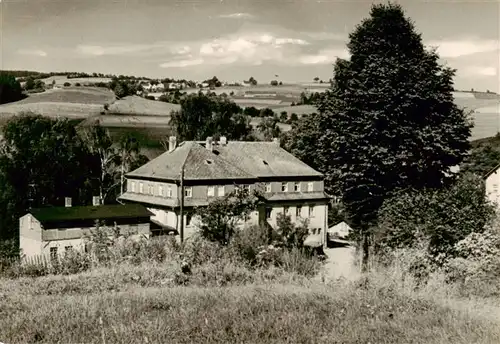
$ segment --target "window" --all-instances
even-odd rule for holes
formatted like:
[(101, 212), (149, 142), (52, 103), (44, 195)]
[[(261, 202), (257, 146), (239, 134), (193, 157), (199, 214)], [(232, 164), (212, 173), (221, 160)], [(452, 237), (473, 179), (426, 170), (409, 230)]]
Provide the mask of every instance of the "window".
[(136, 192), (136, 186), (134, 181), (131, 181), (131, 192)]
[(50, 258), (52, 259), (56, 259), (57, 257), (57, 247), (51, 247), (50, 250)]
[(150, 195), (154, 195), (154, 184), (150, 184), (149, 187), (149, 193)]
[(215, 187), (213, 186), (208, 186), (207, 192), (207, 196), (210, 197), (214, 197), (215, 195)]
[(222, 184), (222, 186), (218, 186), (218, 196), (222, 197), (223, 196), (225, 195), (225, 188)]
[(318, 228), (317, 231), (318, 236), (321, 232), (321, 228)]
[(167, 197), (172, 197), (172, 189), (171, 185), (168, 185), (167, 188)]
[(314, 206), (312, 205), (310, 206), (309, 207), (309, 217), (313, 217), (314, 215)]
[(314, 236), (316, 233), (316, 228), (312, 228), (311, 231), (311, 232)]
[(272, 213), (272, 208), (267, 208), (265, 209), (266, 213), (266, 219), (271, 219)]
[(308, 182), (307, 186), (307, 190), (308, 192), (312, 192), (313, 190), (313, 182)]
[(281, 191), (283, 192), (287, 192), (288, 190), (288, 183), (284, 182), (285, 183), (282, 183), (281, 187)]
[(301, 217), (302, 206), (301, 208), (301, 206), (297, 206), (296, 209), (296, 217)]
[(287, 206), (285, 206), (284, 209), (284, 215), (288, 215), (289, 211), (289, 207)]
[(301, 190), (301, 186), (299, 182), (295, 182), (294, 185), (294, 191), (296, 192), (300, 192)]
[(65, 251), (67, 252), (71, 252), (73, 249), (73, 247), (71, 246), (65, 246)]
[(192, 218), (192, 214), (187, 214), (186, 217), (186, 226), (190, 226)]
[(271, 183), (266, 183), (265, 190), (266, 193), (270, 193), (272, 189), (271, 187)]
[(144, 186), (142, 182), (140, 182), (139, 185), (139, 193), (144, 193)]
[(158, 188), (158, 196), (159, 196), (163, 197), (164, 195), (163, 188), (164, 187), (160, 185)]
[(185, 197), (189, 197), (188, 198), (192, 197), (192, 187), (185, 187), (184, 189), (184, 193)]

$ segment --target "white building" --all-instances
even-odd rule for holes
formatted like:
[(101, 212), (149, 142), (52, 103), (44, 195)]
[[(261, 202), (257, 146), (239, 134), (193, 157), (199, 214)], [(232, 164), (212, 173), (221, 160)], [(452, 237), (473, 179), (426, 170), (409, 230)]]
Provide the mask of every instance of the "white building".
[[(84, 206), (71, 207), (71, 201), (67, 199), (67, 207), (50, 207), (33, 209), (19, 219), (19, 242), (21, 253), (25, 257), (31, 257), (45, 255), (55, 256), (73, 249), (81, 250), (85, 248), (86, 237), (91, 234), (91, 229), (95, 228), (96, 221), (101, 221), (107, 226), (117, 226), (122, 234), (126, 233), (131, 235), (148, 237), (156, 233), (151, 233), (150, 224), (150, 218), (153, 214), (140, 204)], [(110, 230), (104, 228), (101, 230)]]
[[(325, 244), (326, 235), (329, 197), (324, 192), (324, 176), (280, 147), (278, 139), (273, 142), (252, 142), (228, 141), (225, 137), (221, 137), (219, 142), (214, 142), (209, 137), (205, 142), (187, 141), (177, 145), (176, 138), (170, 137), (168, 151), (126, 175), (127, 181), (127, 191), (118, 198), (123, 201), (144, 204), (154, 215), (152, 219), (167, 230), (180, 232), (180, 206), (183, 192), (183, 230), (186, 238), (197, 229), (191, 215), (199, 207), (206, 206), (212, 200), (225, 196), (237, 188), (260, 191), (265, 199), (265, 204), (249, 216), (248, 224), (269, 225), (276, 228), (278, 214), (283, 213), (290, 216), (291, 220), (296, 223), (307, 219), (309, 223), (310, 235), (309, 241)], [(185, 172), (181, 183), (181, 170)]]
[(499, 164), (484, 176), (485, 184), (485, 190), (487, 198), (492, 202), (500, 204), (500, 164)]

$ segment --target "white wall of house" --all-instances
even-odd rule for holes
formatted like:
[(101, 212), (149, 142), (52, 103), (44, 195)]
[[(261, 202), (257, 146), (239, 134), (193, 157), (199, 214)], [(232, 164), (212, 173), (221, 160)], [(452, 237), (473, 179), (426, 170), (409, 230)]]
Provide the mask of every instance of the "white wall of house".
[(177, 227), (177, 221), (178, 221), (176, 213), (172, 210), (167, 210), (155, 208), (146, 208), (150, 211), (155, 215), (150, 218), (162, 224), (170, 227), (175, 228)]
[[(291, 205), (287, 206), (283, 205), (279, 205), (272, 207), (266, 207), (271, 209), (270, 218), (267, 218), (268, 223), (274, 228), (276, 228), (278, 214), (285, 212), (285, 207), (288, 207), (286, 214), (290, 216), (292, 223), (298, 224), (303, 220), (308, 220), (309, 234), (308, 240), (315, 240), (324, 243), (326, 236), (328, 213), (328, 205), (319, 203), (308, 203), (310, 204), (298, 205)], [(300, 208), (300, 216), (298, 213), (298, 208)]]
[(500, 169), (497, 169), (496, 171), (489, 175), (486, 179), (485, 183), (485, 187), (486, 195), (489, 200), (498, 204), (500, 204)]
[(43, 245), (42, 240), (42, 229), (39, 221), (30, 214), (27, 214), (19, 219), (19, 242), (21, 253), (25, 255), (38, 255), (42, 254), (42, 249)]
[[(44, 229), (36, 218), (32, 214), (27, 214), (20, 218), (19, 241), (21, 252), (26, 258), (43, 255), (49, 255), (51, 252), (51, 248), (57, 248), (57, 254), (65, 253), (66, 248), (70, 247), (77, 250), (83, 250), (86, 238), (94, 227), (74, 228)], [(132, 239), (142, 237), (150, 237), (150, 227), (148, 222), (143, 224), (123, 225), (119, 225), (121, 235), (130, 235)], [(112, 229), (108, 227), (110, 235), (113, 234)]]

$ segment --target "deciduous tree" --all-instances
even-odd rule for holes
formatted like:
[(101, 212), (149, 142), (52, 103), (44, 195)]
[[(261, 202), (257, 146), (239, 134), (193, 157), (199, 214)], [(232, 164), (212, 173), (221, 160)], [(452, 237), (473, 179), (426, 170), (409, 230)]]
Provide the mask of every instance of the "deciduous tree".
[(0, 235), (4, 237), (17, 234), (18, 218), (31, 207), (52, 206), (63, 206), (65, 197), (72, 197), (75, 204), (83, 204), (85, 200), (81, 192), (84, 187), (88, 172), (87, 152), (72, 123), (67, 120), (55, 120), (29, 113), (25, 113), (15, 117), (9, 121), (3, 129), (3, 139), (1, 143), (0, 160), (0, 178), (2, 187), (0, 189)]
[[(452, 93), (454, 70), (440, 64), (437, 53), (424, 47), (421, 36), (415, 30), (413, 23), (406, 17), (400, 5), (392, 4), (378, 4), (371, 7), (370, 17), (362, 21), (349, 36), (348, 48), (351, 59), (338, 59), (335, 64), (332, 89), (319, 99), (318, 108), (322, 115), (317, 118), (322, 132), (317, 147), (328, 160), (324, 170), (331, 172), (337, 170), (338, 183), (346, 211), (355, 227), (366, 234), (377, 219), (378, 210), (383, 202), (394, 190), (402, 188), (441, 188), (454, 179), (448, 174), (450, 167), (461, 163), (469, 147), (468, 141), (472, 124), (465, 113), (455, 105)], [(365, 234), (363, 264), (366, 268), (368, 256), (368, 238)]]
[(249, 120), (246, 116), (241, 113), (242, 109), (236, 104), (229, 99), (216, 96), (210, 96), (202, 94), (192, 94), (181, 100), (181, 110), (172, 112), (171, 124), (175, 131), (179, 140), (204, 140), (210, 136), (214, 137), (225, 136), (229, 139), (239, 140), (248, 138), (251, 132), (251, 128)]
[(209, 240), (224, 244), (228, 244), (237, 228), (238, 222), (242, 221), (261, 204), (262, 200), (261, 195), (255, 192), (251, 193), (244, 189), (237, 189), (224, 197), (210, 202), (208, 206), (197, 209), (196, 214), (199, 218), (199, 227), (202, 235)]

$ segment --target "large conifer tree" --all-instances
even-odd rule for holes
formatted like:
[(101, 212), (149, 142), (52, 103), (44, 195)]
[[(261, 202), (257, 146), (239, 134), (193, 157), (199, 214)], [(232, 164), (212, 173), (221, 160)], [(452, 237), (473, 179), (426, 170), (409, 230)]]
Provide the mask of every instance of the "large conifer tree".
[(350, 55), (350, 60), (338, 59), (335, 64), (332, 88), (318, 103), (320, 127), (323, 133), (318, 141), (318, 153), (327, 158), (324, 172), (337, 175), (344, 204), (353, 224), (366, 233), (371, 224), (376, 220), (377, 211), (386, 197), (396, 188), (439, 188), (447, 183), (449, 168), (461, 162), (469, 147), (468, 140), (472, 126), (466, 114), (455, 105), (452, 93), (454, 70), (440, 64), (435, 50), (425, 49), (420, 36), (399, 5), (391, 4), (378, 4), (371, 7), (370, 17), (362, 21), (349, 36), (348, 48)]

